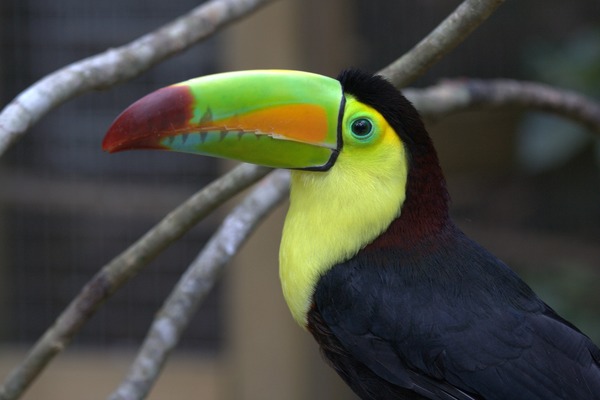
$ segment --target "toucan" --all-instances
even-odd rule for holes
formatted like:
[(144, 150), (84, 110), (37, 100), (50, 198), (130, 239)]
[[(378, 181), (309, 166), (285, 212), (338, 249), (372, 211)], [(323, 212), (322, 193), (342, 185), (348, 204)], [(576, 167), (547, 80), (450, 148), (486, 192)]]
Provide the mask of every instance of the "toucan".
[(416, 109), (394, 86), (380, 76), (348, 69), (335, 78), (299, 71), (261, 70), (223, 73), (201, 77), (163, 88), (137, 101), (117, 117), (105, 136), (102, 147), (110, 152), (132, 149), (161, 149), (228, 158), (291, 171), (290, 202), (280, 244), (280, 276), (284, 297), (296, 322), (314, 336), (325, 358), (361, 399), (509, 400), (600, 400), (600, 349), (583, 333), (548, 306), (508, 266), (463, 233), (449, 216), (449, 195), (433, 144)]

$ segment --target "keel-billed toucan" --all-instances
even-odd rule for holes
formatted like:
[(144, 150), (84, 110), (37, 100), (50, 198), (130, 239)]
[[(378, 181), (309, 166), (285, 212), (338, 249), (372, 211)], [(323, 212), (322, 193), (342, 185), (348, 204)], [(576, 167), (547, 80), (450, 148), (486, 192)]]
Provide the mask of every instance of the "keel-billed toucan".
[(416, 110), (392, 85), (380, 77), (346, 70), (336, 79), (295, 71), (249, 71), (206, 76), (161, 89), (139, 100), (122, 113), (110, 127), (102, 146), (111, 152), (135, 148), (155, 148), (224, 157), (279, 168), (291, 168), (291, 201), (284, 227), (280, 251), (280, 276), (285, 298), (295, 320), (314, 336), (331, 365), (362, 399), (461, 399), (583, 400), (600, 399), (600, 350), (581, 332), (546, 305), (512, 270), (461, 232), (449, 217), (447, 188), (432, 143)]

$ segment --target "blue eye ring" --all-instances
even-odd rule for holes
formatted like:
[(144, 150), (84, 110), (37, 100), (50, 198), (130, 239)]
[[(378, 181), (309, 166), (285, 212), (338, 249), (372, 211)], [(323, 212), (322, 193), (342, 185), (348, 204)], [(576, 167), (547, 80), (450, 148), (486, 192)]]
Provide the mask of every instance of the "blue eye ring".
[(360, 117), (351, 122), (350, 127), (351, 134), (356, 138), (363, 140), (367, 139), (371, 137), (374, 131), (374, 126), (372, 121), (368, 118)]

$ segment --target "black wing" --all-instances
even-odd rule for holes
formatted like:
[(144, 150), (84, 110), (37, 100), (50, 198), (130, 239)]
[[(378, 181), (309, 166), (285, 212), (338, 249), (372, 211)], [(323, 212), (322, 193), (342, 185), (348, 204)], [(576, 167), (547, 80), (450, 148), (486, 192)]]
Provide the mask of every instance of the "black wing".
[[(330, 330), (344, 350), (357, 360), (357, 364), (385, 381), (419, 394), (420, 398), (442, 400), (453, 399), (600, 400), (600, 350), (583, 334), (548, 307), (509, 269), (486, 251), (460, 234), (443, 248), (437, 246), (436, 251), (407, 255), (391, 249), (379, 249), (360, 253), (353, 260), (337, 266), (321, 278), (314, 295), (316, 313), (320, 315), (325, 328)], [(364, 397), (382, 400), (389, 397)]]

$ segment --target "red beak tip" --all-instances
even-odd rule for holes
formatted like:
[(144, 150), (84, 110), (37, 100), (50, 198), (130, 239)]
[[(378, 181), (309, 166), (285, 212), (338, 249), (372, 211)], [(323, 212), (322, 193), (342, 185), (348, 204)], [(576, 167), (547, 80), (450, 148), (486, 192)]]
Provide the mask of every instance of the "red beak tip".
[(110, 127), (102, 143), (103, 150), (111, 153), (131, 149), (163, 149), (159, 142), (160, 136), (166, 136), (175, 129), (180, 129), (186, 126), (188, 122), (193, 116), (192, 108), (194, 100), (189, 88), (182, 86), (172, 86), (159, 90), (144, 97), (133, 104), (120, 114)]
[(107, 145), (103, 144), (102, 146), (102, 150), (108, 153), (114, 153), (119, 151), (118, 147), (116, 146), (111, 145)]
[(123, 132), (123, 130), (119, 128), (117, 119), (111, 126), (108, 130), (102, 142), (102, 150), (109, 153), (113, 153), (119, 151), (122, 147), (124, 140), (126, 136)]

